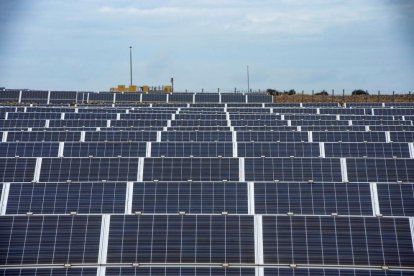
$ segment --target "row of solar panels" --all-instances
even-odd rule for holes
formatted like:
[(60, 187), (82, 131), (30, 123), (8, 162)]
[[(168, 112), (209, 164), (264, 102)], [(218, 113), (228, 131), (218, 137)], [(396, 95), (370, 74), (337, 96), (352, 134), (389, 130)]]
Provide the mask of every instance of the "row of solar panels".
[(414, 142), (414, 131), (397, 132), (371, 131), (267, 131), (239, 131), (235, 132), (227, 131), (144, 131), (104, 131), (99, 131), (8, 131), (0, 132), (0, 136), (3, 142), (76, 142), (80, 141), (91, 142), (198, 142), (301, 142), (379, 142), (383, 143), (387, 142), (408, 143)]
[(320, 126), (347, 126), (351, 125), (372, 126), (413, 126), (412, 121), (374, 120), (363, 120), (359, 121), (343, 120), (333, 120), (325, 121), (319, 120), (315, 121), (295, 120), (236, 120), (229, 121), (225, 120), (150, 120), (133, 119), (115, 120), (58, 120), (34, 120), (30, 119), (24, 120), (17, 119), (15, 120), (0, 120), (0, 128), (33, 127), (57, 128), (68, 127), (137, 127), (135, 126), (159, 127), (204, 126), (214, 126), (218, 127), (235, 126), (233, 127), (242, 126)]
[(265, 94), (247, 94), (225, 93), (174, 93), (170, 94), (152, 93), (148, 94), (138, 93), (113, 93), (103, 92), (99, 93), (89, 92), (40, 91), (4, 91), (0, 92), (2, 102), (34, 103), (47, 104), (89, 103), (99, 102), (110, 103), (135, 102), (173, 102), (220, 103), (230, 103), (237, 102), (241, 103), (256, 102), (272, 102), (272, 97)]
[(333, 158), (0, 158), (1, 182), (51, 182), (84, 181), (88, 182), (101, 181), (255, 181), (338, 182), (414, 182), (414, 159)]
[(2, 119), (9, 120), (47, 119), (52, 120), (129, 120), (133, 119), (148, 120), (188, 120), (192, 121), (199, 120), (207, 120), (211, 121), (215, 120), (222, 121), (231, 120), (229, 121), (252, 120), (284, 120), (323, 121), (383, 121), (412, 121), (414, 116), (410, 115), (403, 116), (399, 115), (392, 116), (390, 115), (350, 115), (302, 114), (286, 114), (248, 113), (229, 112), (228, 116), (225, 112), (208, 113), (184, 112), (175, 113), (171, 112), (159, 113), (155, 112), (113, 113), (75, 113), (53, 112), (5, 112)]
[[(412, 268), (414, 256), (413, 243), (411, 239), (410, 222), (408, 218), (345, 217), (285, 216), (274, 216), (266, 215), (256, 218), (247, 215), (223, 216), (197, 215), (105, 215), (105, 217), (95, 215), (60, 216), (0, 216), (0, 265), (61, 264), (95, 264), (105, 262), (109, 264), (155, 263), (168, 264), (224, 264), (253, 264), (262, 262), (269, 265), (287, 264), (359, 266), (379, 267), (383, 266)], [(255, 219), (260, 220), (262, 232), (263, 260), (255, 255)], [(109, 224), (108, 243), (105, 261), (100, 253), (101, 222)]]
[(381, 158), (407, 158), (414, 157), (414, 148), (412, 144), (405, 143), (303, 143), (239, 142), (235, 144), (227, 142), (110, 142), (65, 142), (67, 143), (47, 142), (7, 142), (5, 143), (0, 143), (0, 156), (5, 157), (358, 157)]
[(206, 107), (194, 105), (188, 105), (188, 107), (158, 107), (154, 106), (126, 107), (120, 107), (100, 108), (88, 105), (89, 106), (67, 107), (32, 107), (28, 106), (20, 107), (12, 107), (12, 106), (0, 108), (0, 113), (3, 118), (6, 112), (35, 113), (66, 113), (70, 114), (75, 113), (87, 114), (120, 113), (174, 113), (178, 111), (181, 113), (195, 113), (210, 114), (227, 112), (237, 114), (241, 113), (244, 114), (301, 114), (324, 115), (340, 115), (391, 116), (413, 116), (414, 112), (412, 108), (293, 108), (271, 107), (248, 107), (241, 105), (238, 107), (228, 107), (224, 106), (216, 107)]
[[(117, 276), (121, 275), (130, 276), (201, 276), (255, 276), (258, 268), (248, 267), (231, 267), (227, 268), (217, 267), (205, 267), (201, 266), (197, 267), (182, 266), (162, 267), (163, 266), (147, 267), (106, 267), (105, 270), (107, 276)], [(263, 268), (262, 276), (319, 276), (323, 275), (332, 276), (408, 276), (412, 275), (412, 271), (394, 270), (383, 270), (379, 269), (369, 270), (363, 268), (359, 269), (343, 268), (344, 269), (332, 268), (308, 268), (300, 266), (295, 268), (277, 267), (269, 267)], [(36, 268), (38, 269), (29, 268), (15, 269), (17, 268), (0, 269), (0, 275), (4, 276), (8, 275), (13, 276), (29, 276), (33, 275), (46, 276), (59, 276), (63, 275), (70, 276), (96, 276), (98, 272), (97, 268), (85, 267), (87, 268), (73, 268), (69, 269), (55, 268)]]
[[(210, 182), (134, 182), (127, 183), (123, 182), (69, 183), (31, 183), (24, 183), (0, 184), (0, 195), (3, 187), (5, 197), (2, 202), (7, 202), (7, 206), (2, 211), (2, 215), (19, 214), (69, 214), (74, 212), (78, 214), (132, 214), (136, 213), (149, 214), (178, 214), (183, 211), (187, 214), (247, 214), (310, 215), (323, 216), (335, 214), (341, 216), (371, 216), (375, 215), (390, 216), (414, 216), (414, 184), (410, 183), (399, 184), (393, 183), (381, 183), (377, 184), (361, 183), (276, 183)], [(378, 206), (374, 210), (371, 196), (374, 189), (376, 193)]]

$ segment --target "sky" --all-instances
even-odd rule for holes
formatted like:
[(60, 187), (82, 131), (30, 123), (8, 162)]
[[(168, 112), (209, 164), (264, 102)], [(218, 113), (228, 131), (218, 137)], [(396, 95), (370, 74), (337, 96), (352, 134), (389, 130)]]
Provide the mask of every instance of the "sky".
[(281, 90), (311, 91), (332, 90), (349, 92), (356, 89), (389, 93), (394, 90), (398, 93), (414, 91), (414, 4), (412, 0), (175, 0), (0, 0), (0, 87), (54, 90), (105, 91), (119, 84), (129, 84), (129, 46), (133, 46), (133, 82), (138, 85), (167, 85), (174, 76), (175, 91), (224, 91), (247, 91), (247, 64), (250, 72), (250, 88), (254, 90), (271, 88)]

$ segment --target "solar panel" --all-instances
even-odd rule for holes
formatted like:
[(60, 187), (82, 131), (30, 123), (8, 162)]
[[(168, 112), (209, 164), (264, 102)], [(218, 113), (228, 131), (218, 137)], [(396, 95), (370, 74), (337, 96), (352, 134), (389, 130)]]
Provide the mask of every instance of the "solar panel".
[(377, 185), (379, 206), (380, 212), (385, 216), (414, 216), (414, 188), (413, 184), (408, 183), (402, 184), (389, 184), (386, 183)]
[(325, 157), (355, 157), (390, 158), (396, 157), (401, 158), (409, 158), (410, 156), (408, 144), (398, 143), (324, 143), (325, 151)]
[(33, 180), (36, 161), (36, 158), (0, 158), (0, 182), (30, 182)]
[(59, 143), (32, 143), (26, 142), (16, 143), (10, 142), (8, 143), (0, 143), (0, 156), (5, 157), (57, 157), (58, 153)]
[(73, 212), (84, 214), (103, 213), (124, 213), (125, 207), (126, 187), (126, 183), (101, 183), (96, 183), (12, 183), (10, 186), (6, 214), (26, 214), (29, 212), (36, 214), (69, 214)]
[(71, 132), (67, 131), (57, 132), (47, 131), (49, 132), (43, 131), (32, 131), (28, 132), (28, 131), (23, 132), (19, 131), (19, 132), (14, 131), (12, 132), (8, 132), (7, 141), (14, 142), (20, 141), (21, 142), (40, 142), (44, 141), (47, 142), (55, 142), (76, 141), (80, 141), (81, 136), (81, 132)]
[(277, 214), (284, 215), (291, 213), (301, 215), (329, 215), (333, 214), (344, 215), (369, 216), (373, 214), (372, 208), (370, 188), (369, 184), (365, 183), (356, 183), (350, 184), (336, 183), (254, 183), (255, 207), (255, 214)]
[(321, 182), (342, 182), (340, 160), (331, 158), (252, 158), (245, 158), (245, 177), (246, 181), (289, 181), (306, 182), (310, 181)]
[(88, 142), (82, 143), (76, 142), (78, 143), (65, 143), (64, 146), (63, 156), (68, 157), (91, 157), (89, 156), (98, 157), (146, 157), (146, 143), (140, 142), (107, 142), (103, 143), (95, 142)]
[(184, 182), (141, 182), (134, 184), (134, 193), (132, 207), (133, 212), (139, 211), (145, 214), (175, 214), (182, 212), (193, 214), (220, 214), (224, 212), (231, 214), (247, 214), (248, 210), (247, 187), (247, 183), (229, 182), (225, 183), (221, 182), (212, 183), (196, 182), (192, 183)]
[(151, 156), (154, 157), (212, 157), (233, 157), (233, 147), (232, 143), (204, 142), (203, 143), (197, 142), (187, 143), (189, 142), (173, 142), (175, 143), (167, 142), (163, 142), (159, 143), (152, 143), (151, 148)]
[(209, 132), (205, 131), (201, 132), (201, 131), (196, 132), (182, 131), (178, 131), (174, 132), (162, 132), (161, 135), (161, 141), (184, 141), (207, 142), (215, 142), (213, 141), (231, 142), (232, 140), (232, 133), (230, 132), (223, 132), (211, 131)]
[(77, 275), (86, 276), (95, 276), (97, 272), (97, 268), (73, 268), (69, 269), (61, 268), (20, 268), (22, 269), (16, 268), (9, 268), (5, 269), (0, 269), (0, 276), (29, 276), (33, 275), (44, 276), (59, 276), (63, 275), (68, 276), (79, 276)]
[(143, 179), (145, 181), (152, 181), (156, 180), (161, 181), (224, 181), (222, 180), (231, 181), (239, 181), (239, 160), (235, 158), (146, 158), (144, 162)]
[(412, 261), (414, 257), (409, 223), (408, 219), (394, 218), (356, 217), (299, 217), (263, 216), (263, 241), (264, 263), (269, 264), (296, 264), (329, 265), (387, 266), (403, 267), (412, 265)]
[(281, 275), (286, 276), (318, 276), (322, 275), (343, 276), (409, 276), (413, 272), (407, 271), (401, 271), (395, 270), (391, 271), (387, 270), (369, 270), (361, 268), (362, 269), (352, 269), (346, 268), (342, 269), (332, 268), (308, 268), (300, 267), (295, 269), (289, 268), (264, 268), (264, 276), (277, 276)]
[(111, 219), (108, 247), (108, 263), (225, 263), (254, 263), (254, 239), (253, 230), (254, 225), (252, 216), (238, 216), (176, 215), (142, 215), (138, 216), (132, 215), (127, 216), (113, 215)]
[(249, 143), (238, 143), (238, 156), (241, 157), (288, 157), (292, 156), (297, 157), (316, 157), (320, 156), (319, 148), (319, 144), (315, 143), (261, 143), (251, 142)]
[(218, 276), (255, 276), (255, 268), (241, 268), (233, 267), (229, 268), (209, 267), (142, 267), (138, 268), (122, 267), (111, 267), (106, 269), (106, 275), (117, 276), (117, 275), (136, 276), (167, 276), (171, 275), (188, 276), (192, 275), (197, 276), (209, 276), (213, 275)]
[[(137, 181), (138, 165), (138, 158), (43, 158), (39, 181), (42, 182), (60, 182), (75, 181), (73, 182), (84, 181), (92, 182), (95, 181)], [(25, 180), (15, 181), (16, 182), (22, 182)]]
[(0, 265), (55, 264), (78, 263), (96, 263), (98, 257), (101, 216), (34, 216), (30, 217), (22, 216), (0, 216)]
[(399, 181), (406, 182), (414, 182), (414, 176), (414, 159), (366, 159), (346, 158), (348, 173), (348, 178), (350, 182), (395, 182)]

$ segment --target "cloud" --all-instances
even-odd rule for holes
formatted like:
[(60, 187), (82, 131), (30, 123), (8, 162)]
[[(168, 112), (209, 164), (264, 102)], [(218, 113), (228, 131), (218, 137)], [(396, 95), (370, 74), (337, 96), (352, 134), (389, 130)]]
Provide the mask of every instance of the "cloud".
[(166, 26), (170, 29), (181, 27), (189, 32), (210, 33), (243, 34), (259, 35), (264, 34), (307, 35), (322, 34), (327, 29), (342, 25), (369, 19), (369, 12), (363, 8), (356, 9), (350, 5), (338, 0), (318, 0), (312, 1), (312, 5), (307, 1), (302, 0), (254, 1), (239, 0), (223, 1), (213, 1), (196, 0), (189, 2), (175, 0), (163, 5), (142, 7), (138, 5), (114, 6), (107, 5), (99, 8), (99, 13), (115, 17), (128, 17), (128, 19), (137, 21), (150, 20), (145, 23), (151, 28), (151, 24), (172, 23)]

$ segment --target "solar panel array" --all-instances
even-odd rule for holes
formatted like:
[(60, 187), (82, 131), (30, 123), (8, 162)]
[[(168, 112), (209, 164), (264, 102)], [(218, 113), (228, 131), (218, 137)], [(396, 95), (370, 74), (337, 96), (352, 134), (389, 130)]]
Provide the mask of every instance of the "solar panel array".
[(382, 103), (355, 103), (342, 107), (335, 104), (273, 104), (270, 96), (258, 94), (177, 93), (171, 94), (119, 94), (109, 93), (9, 90), (2, 93), (0, 113), (0, 275), (256, 275), (414, 275), (414, 104)]

